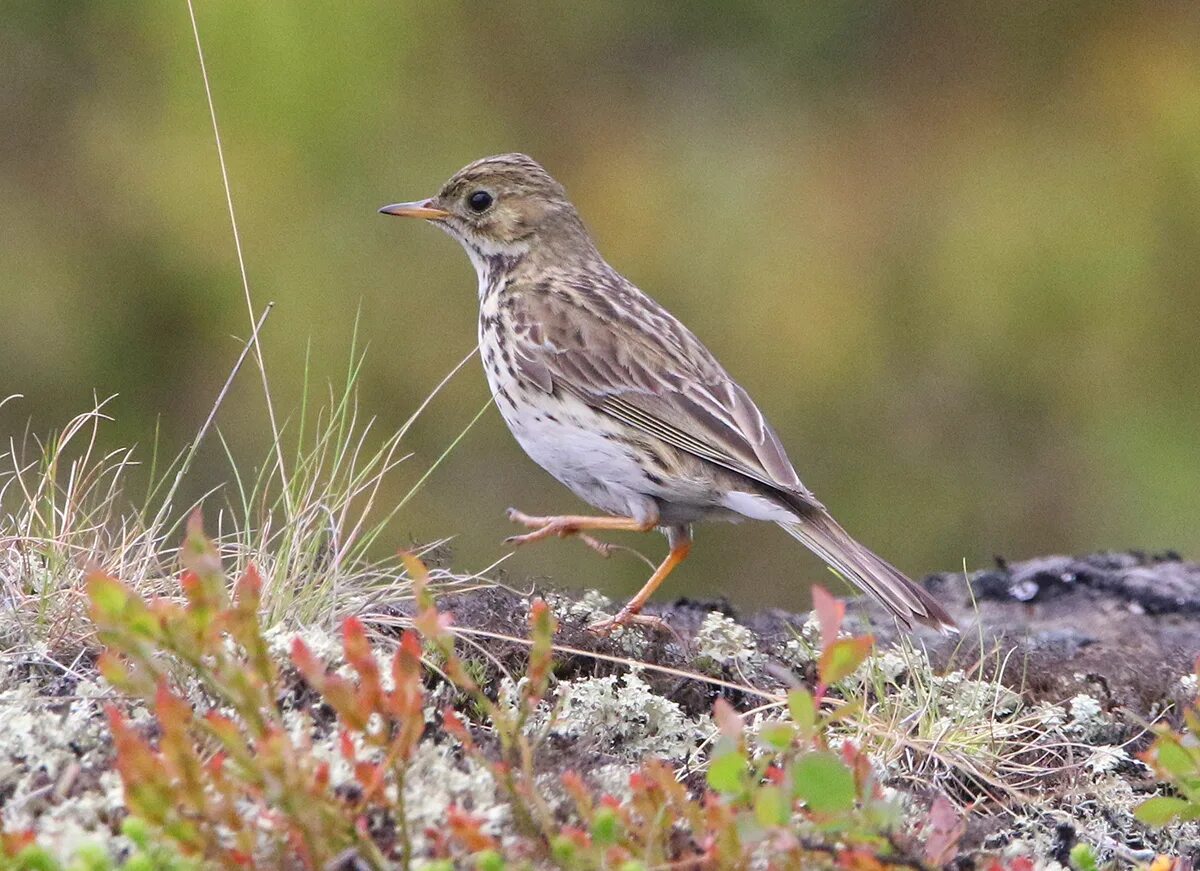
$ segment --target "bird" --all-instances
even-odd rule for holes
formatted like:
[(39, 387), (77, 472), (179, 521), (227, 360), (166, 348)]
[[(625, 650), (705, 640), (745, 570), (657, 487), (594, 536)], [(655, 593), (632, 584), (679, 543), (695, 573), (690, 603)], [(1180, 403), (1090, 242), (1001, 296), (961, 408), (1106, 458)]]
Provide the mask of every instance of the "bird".
[(604, 634), (647, 618), (640, 612), (655, 591), (690, 553), (693, 525), (704, 520), (774, 522), (846, 579), (876, 598), (906, 631), (921, 623), (945, 633), (957, 632), (953, 619), (929, 592), (849, 535), (800, 479), (773, 428), (750, 397), (690, 329), (605, 261), (562, 185), (530, 156), (510, 152), (473, 161), (453, 175), (432, 198), (383, 206), (380, 213), (427, 220), (459, 241), (478, 275), (478, 345), (488, 384), (500, 413), (521, 448), (537, 464), (602, 515), (531, 515), (509, 508), (509, 518), (532, 531), (506, 540), (518, 546), (553, 537), (577, 536), (603, 552), (606, 547), (591, 532), (665, 532), (669, 552), (642, 587), (615, 616), (593, 623), (591, 630)]

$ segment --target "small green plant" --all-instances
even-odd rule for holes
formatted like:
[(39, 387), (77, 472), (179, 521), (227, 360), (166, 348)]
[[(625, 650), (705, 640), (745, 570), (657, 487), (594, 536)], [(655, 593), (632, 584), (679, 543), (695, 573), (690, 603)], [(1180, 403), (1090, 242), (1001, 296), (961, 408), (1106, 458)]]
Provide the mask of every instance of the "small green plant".
[(128, 817), (122, 827), (122, 832), (134, 848), (121, 862), (114, 862), (108, 852), (98, 845), (86, 845), (78, 849), (68, 863), (62, 863), (46, 848), (35, 843), (32, 833), (6, 835), (0, 834), (0, 871), (200, 871), (201, 867), (196, 861), (182, 856), (170, 844), (154, 839), (144, 822), (136, 817)]
[[(767, 867), (921, 868), (939, 866), (954, 854), (964, 826), (949, 802), (936, 803), (922, 824), (905, 826), (900, 803), (888, 794), (865, 753), (852, 741), (832, 737), (857, 705), (827, 694), (860, 667), (872, 649), (872, 638), (843, 636), (844, 606), (820, 589), (813, 594), (821, 630), (816, 687), (794, 689), (773, 708), (781, 716), (750, 724), (722, 697), (715, 702), (716, 740), (701, 782), (685, 780), (666, 763), (647, 758), (630, 776), (622, 799), (603, 792), (581, 772), (549, 769), (543, 750), (562, 710), (552, 700), (555, 618), (540, 598), (530, 603), (528, 659), (522, 677), (497, 693), (460, 654), (451, 616), (438, 608), (427, 571), (416, 557), (403, 557), (416, 600), (413, 615), (389, 657), (376, 650), (358, 618), (343, 621), (343, 669), (331, 669), (299, 638), (292, 643), (289, 667), (273, 660), (259, 620), (261, 582), (252, 567), (228, 591), (216, 550), (194, 517), (183, 549), (182, 598), (145, 601), (124, 584), (97, 572), (87, 582), (92, 616), (105, 650), (98, 665), (109, 683), (148, 705), (154, 720), (149, 728), (114, 705), (108, 709), (127, 806), (140, 822), (184, 856), (226, 867), (324, 867), (351, 857), (357, 866), (492, 869), (553, 868), (567, 870)], [(494, 783), (510, 819), (501, 834), (467, 806), (450, 805), (438, 827), (415, 831), (405, 799), (413, 759), (425, 741), (448, 741)], [(290, 727), (282, 701), (299, 693), (314, 714), (303, 728)], [(314, 747), (316, 732), (335, 735), (341, 778)], [(433, 712), (432, 695), (440, 680), (450, 685), (460, 705)]]
[[(1175, 794), (1155, 796), (1141, 803), (1135, 811), (1135, 816), (1145, 824), (1161, 827), (1172, 823), (1200, 819), (1200, 695), (1183, 712), (1184, 729), (1177, 732), (1164, 726), (1159, 728), (1154, 742), (1143, 756), (1143, 760), (1152, 767), (1162, 781), (1170, 785)], [(1196, 661), (1196, 674), (1200, 678), (1200, 660)]]

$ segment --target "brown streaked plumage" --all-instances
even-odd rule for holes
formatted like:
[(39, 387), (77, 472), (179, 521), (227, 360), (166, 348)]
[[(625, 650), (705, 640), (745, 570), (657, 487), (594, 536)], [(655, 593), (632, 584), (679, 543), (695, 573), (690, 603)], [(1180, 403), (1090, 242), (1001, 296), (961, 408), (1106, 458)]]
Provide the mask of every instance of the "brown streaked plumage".
[(691, 544), (691, 525), (697, 521), (757, 519), (775, 522), (856, 585), (875, 596), (907, 629), (916, 622), (953, 632), (953, 620), (925, 590), (848, 535), (799, 479), (778, 438), (750, 397), (684, 325), (605, 262), (561, 186), (525, 154), (507, 154), (482, 159), (457, 172), (434, 198), (384, 207), (383, 213), (428, 219), (456, 238), (467, 250), (479, 278), (479, 344), (488, 382), (506, 423), (529, 456), (584, 500), (613, 517), (532, 517), (510, 510), (510, 517), (535, 531), (509, 540), (520, 545), (553, 535), (579, 535), (594, 547), (603, 547), (586, 533), (595, 530), (648, 531), (658, 526), (666, 533), (671, 552), (638, 594), (603, 629), (630, 622), (663, 579), (686, 557)]

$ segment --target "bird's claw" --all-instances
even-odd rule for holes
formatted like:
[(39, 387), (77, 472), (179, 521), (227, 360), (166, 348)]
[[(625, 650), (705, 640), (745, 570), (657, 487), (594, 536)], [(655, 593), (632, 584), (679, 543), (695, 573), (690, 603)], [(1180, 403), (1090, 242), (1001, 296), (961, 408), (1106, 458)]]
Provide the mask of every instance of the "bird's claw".
[(616, 546), (584, 533), (577, 533), (579, 539), (590, 548), (604, 558), (609, 558), (615, 550)]

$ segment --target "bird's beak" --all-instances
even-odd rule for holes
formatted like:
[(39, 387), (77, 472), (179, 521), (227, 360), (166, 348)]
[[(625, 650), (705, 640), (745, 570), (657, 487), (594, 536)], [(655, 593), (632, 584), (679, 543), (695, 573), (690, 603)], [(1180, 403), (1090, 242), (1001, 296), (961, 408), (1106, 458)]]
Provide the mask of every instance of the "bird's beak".
[(409, 202), (388, 205), (379, 209), (379, 213), (397, 216), (420, 218), (428, 220), (437, 220), (449, 217), (449, 212), (432, 206), (433, 199)]

